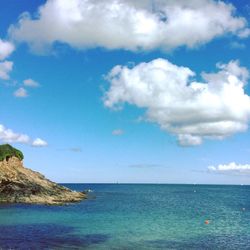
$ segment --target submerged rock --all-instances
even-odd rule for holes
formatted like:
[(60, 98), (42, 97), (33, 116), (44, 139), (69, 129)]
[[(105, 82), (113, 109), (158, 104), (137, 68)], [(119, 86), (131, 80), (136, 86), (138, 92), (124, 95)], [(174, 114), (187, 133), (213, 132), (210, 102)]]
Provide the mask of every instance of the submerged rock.
[[(23, 156), (20, 151), (15, 149), (9, 145), (0, 145), (0, 202), (5, 203), (24, 203), (47, 204), (53, 205), (54, 204), (62, 204), (74, 202), (78, 202), (86, 198), (86, 193), (73, 191), (63, 186), (57, 184), (47, 179), (41, 174), (37, 172), (31, 170), (24, 167), (22, 162)], [(6, 149), (8, 149), (8, 153), (6, 153)]]

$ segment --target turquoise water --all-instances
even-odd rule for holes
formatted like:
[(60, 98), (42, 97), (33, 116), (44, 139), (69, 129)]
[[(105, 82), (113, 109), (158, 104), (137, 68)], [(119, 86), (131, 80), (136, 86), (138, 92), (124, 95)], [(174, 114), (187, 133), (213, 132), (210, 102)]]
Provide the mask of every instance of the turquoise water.
[[(94, 189), (89, 200), (77, 204), (62, 206), (12, 205), (0, 205), (0, 249), (250, 249), (250, 186), (221, 186), (199, 185), (163, 185), (87, 184), (73, 184), (67, 186), (76, 190)], [(205, 220), (209, 220), (210, 224), (204, 224)]]

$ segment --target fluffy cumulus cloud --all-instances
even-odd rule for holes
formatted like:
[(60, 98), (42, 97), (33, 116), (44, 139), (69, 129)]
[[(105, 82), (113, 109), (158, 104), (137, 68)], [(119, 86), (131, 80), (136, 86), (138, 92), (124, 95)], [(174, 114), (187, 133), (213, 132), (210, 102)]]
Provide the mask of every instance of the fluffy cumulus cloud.
[(7, 41), (2, 41), (4, 40), (0, 39), (0, 60), (4, 60), (5, 59), (13, 52), (15, 48), (13, 44)]
[(0, 62), (0, 79), (7, 80), (9, 79), (9, 74), (12, 70), (13, 66), (13, 62), (9, 61), (2, 61), (4, 62)]
[(40, 84), (34, 80), (30, 78), (28, 79), (27, 79), (23, 81), (23, 86), (25, 87), (21, 87), (16, 90), (13, 94), (15, 97), (21, 98), (25, 98), (29, 96), (28, 92), (26, 88), (36, 88), (40, 86)]
[(12, 129), (5, 128), (1, 123), (0, 126), (0, 139), (2, 142), (9, 143), (22, 143), (26, 144), (29, 143), (30, 139), (28, 135), (24, 134), (16, 133), (11, 130)]
[(4, 60), (9, 56), (10, 56), (12, 52), (13, 52), (15, 48), (13, 44), (11, 42), (0, 39), (0, 79), (5, 80), (9, 80), (9, 73), (12, 71), (13, 67), (13, 62), (9, 61), (2, 61)]
[(28, 93), (27, 90), (22, 87), (21, 87), (18, 89), (13, 93), (15, 97), (22, 98), (28, 97)]
[(17, 133), (10, 129), (5, 127), (4, 125), (0, 124), (0, 141), (4, 143), (17, 143), (26, 144), (37, 147), (45, 146), (49, 145), (45, 141), (39, 138), (32, 140), (28, 135), (20, 133)]
[(40, 86), (40, 84), (36, 81), (30, 78), (29, 79), (25, 79), (23, 82), (24, 86), (29, 87), (35, 88)]
[(37, 147), (43, 147), (48, 145), (49, 144), (45, 141), (39, 138), (37, 138), (32, 142), (32, 146)]
[(243, 165), (239, 164), (234, 163), (236, 162), (231, 162), (231, 163), (223, 165), (224, 164), (221, 164), (217, 166), (210, 166), (208, 167), (208, 171), (212, 173), (232, 174), (245, 174), (250, 175), (250, 165), (248, 164)]
[(116, 109), (121, 109), (123, 104), (127, 103), (141, 108), (146, 109), (145, 120), (159, 124), (162, 129), (171, 133), (177, 136), (179, 144), (183, 146), (196, 145), (201, 144), (204, 138), (213, 139), (222, 139), (236, 133), (247, 130), (250, 116), (250, 97), (244, 92), (244, 88), (247, 83), (249, 73), (247, 69), (240, 66), (239, 61), (231, 61), (226, 64), (217, 64), (218, 71), (211, 73), (202, 73), (203, 82), (195, 81), (195, 74), (190, 68), (175, 65), (164, 59), (157, 59), (147, 63), (141, 63), (133, 67), (123, 66), (118, 65), (113, 68), (106, 77), (110, 85), (104, 96), (104, 103), (106, 107)]
[(208, 42), (214, 38), (230, 33), (242, 38), (249, 36), (250, 31), (244, 18), (236, 15), (236, 11), (233, 5), (221, 1), (209, 0), (193, 0), (189, 1), (183, 0), (144, 0), (140, 1), (124, 0), (109, 0), (105, 1), (101, 0), (48, 0), (45, 4), (41, 6), (34, 17), (29, 13), (23, 13), (20, 17), (18, 23), (10, 27), (9, 34), (11, 38), (20, 42), (27, 42), (33, 50), (40, 51), (51, 46), (53, 43), (58, 42), (66, 43), (75, 48), (82, 49), (100, 46), (108, 49), (149, 50), (157, 48), (161, 48), (167, 50), (182, 46), (193, 47)]

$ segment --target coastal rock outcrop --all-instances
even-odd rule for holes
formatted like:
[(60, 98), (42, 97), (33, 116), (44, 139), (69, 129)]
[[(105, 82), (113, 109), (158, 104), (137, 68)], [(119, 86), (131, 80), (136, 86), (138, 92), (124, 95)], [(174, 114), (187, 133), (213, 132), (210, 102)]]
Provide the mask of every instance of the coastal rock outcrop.
[(41, 174), (24, 167), (22, 162), (23, 158), (23, 154), (19, 151), (7, 144), (3, 145), (0, 145), (0, 203), (23, 203), (46, 204), (50, 205), (57, 204), (63, 204), (67, 203), (78, 202), (86, 198), (86, 194), (83, 192), (79, 192), (73, 191), (63, 186), (57, 184), (47, 179)]

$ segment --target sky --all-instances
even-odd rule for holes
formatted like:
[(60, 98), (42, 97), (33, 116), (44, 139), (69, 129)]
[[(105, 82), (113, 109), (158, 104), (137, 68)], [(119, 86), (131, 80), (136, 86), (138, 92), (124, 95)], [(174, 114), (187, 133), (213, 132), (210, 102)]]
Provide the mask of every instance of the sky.
[(225, 1), (207, 0), (142, 0), (138, 1), (126, 0), (32, 0), (1, 0), (0, 16), (0, 143), (9, 143), (23, 152), (25, 156), (24, 165), (43, 174), (54, 181), (62, 183), (173, 183), (222, 184), (250, 184), (250, 89), (249, 85), (250, 57), (250, 5), (248, 0), (229, 0)]

